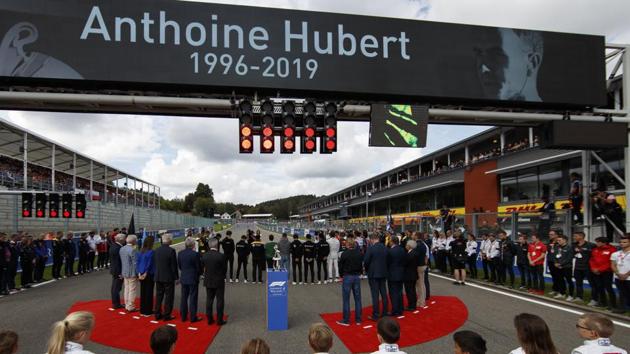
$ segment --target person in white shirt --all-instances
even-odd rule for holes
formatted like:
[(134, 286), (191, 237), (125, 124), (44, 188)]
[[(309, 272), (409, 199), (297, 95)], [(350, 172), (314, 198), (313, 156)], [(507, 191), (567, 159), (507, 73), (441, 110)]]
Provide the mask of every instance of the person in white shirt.
[(498, 273), (500, 268), (501, 258), (501, 246), (500, 241), (496, 239), (495, 235), (492, 232), (489, 236), (490, 245), (488, 246), (487, 253), (487, 257), (489, 262), (490, 270), (490, 277), (489, 281), (497, 284), (499, 280)]
[(525, 313), (521, 313), (514, 318), (514, 323), (517, 334), (517, 338), (521, 346), (518, 348), (513, 350), (508, 354), (531, 354), (535, 351), (534, 347), (538, 349), (537, 353), (545, 353), (550, 354), (555, 353), (559, 353), (554, 344), (548, 327), (543, 319), (536, 315)]
[(52, 333), (48, 345), (47, 354), (93, 354), (92, 352), (83, 350), (83, 346), (88, 342), (92, 333), (95, 323), (94, 315), (91, 312), (80, 311), (69, 314), (64, 320), (56, 322), (53, 326)]
[(608, 353), (621, 354), (627, 354), (627, 351), (616, 346), (612, 345), (610, 338), (614, 331), (614, 324), (609, 318), (602, 314), (596, 313), (586, 313), (577, 319), (576, 328), (580, 337), (586, 339), (583, 345), (572, 350), (570, 354), (604, 354)]
[(489, 248), (491, 243), (491, 242), (488, 238), (488, 234), (483, 234), (479, 249), (482, 261), (482, 265), (484, 272), (484, 280), (489, 280), (489, 265), (490, 261), (488, 257)]
[(435, 239), (432, 246), (436, 261), (436, 266), (440, 272), (445, 273), (447, 272), (446, 257), (447, 259), (447, 252), (446, 248), (447, 244), (447, 240), (446, 236), (444, 232), (440, 232), (439, 238)]
[(335, 282), (339, 281), (339, 270), (338, 263), (339, 257), (340, 243), (337, 238), (338, 232), (331, 232), (331, 237), (327, 240), (330, 249), (327, 261), (327, 265), (329, 278), (328, 282), (332, 283), (334, 278)]
[(447, 255), (446, 259), (448, 263), (448, 267), (450, 274), (454, 274), (454, 266), (453, 268), (454, 261), (451, 248), (451, 242), (455, 240), (454, 234), (453, 234), (452, 230), (448, 230), (447, 232), (446, 245), (445, 250), (446, 248)]
[(378, 350), (371, 354), (386, 354), (390, 353), (397, 354), (407, 354), (404, 352), (399, 350), (397, 343), (400, 338), (400, 327), (398, 322), (394, 317), (386, 316), (378, 320), (377, 325), (377, 337), (380, 344)]
[(477, 279), (477, 264), (478, 254), (477, 250), (478, 248), (478, 244), (475, 237), (472, 233), (468, 233), (467, 237), (468, 239), (466, 243), (466, 247), (467, 263), (470, 271), (470, 275), (473, 279)]
[(315, 323), (310, 327), (308, 337), (308, 341), (313, 353), (318, 354), (328, 354), (333, 344), (333, 332), (326, 324), (322, 323)]
[(622, 314), (626, 312), (627, 304), (630, 304), (630, 237), (627, 235), (620, 238), (620, 245), (622, 249), (612, 254), (611, 259), (611, 267), (614, 273), (616, 286), (619, 291), (619, 297), (618, 308), (614, 309), (613, 312)]

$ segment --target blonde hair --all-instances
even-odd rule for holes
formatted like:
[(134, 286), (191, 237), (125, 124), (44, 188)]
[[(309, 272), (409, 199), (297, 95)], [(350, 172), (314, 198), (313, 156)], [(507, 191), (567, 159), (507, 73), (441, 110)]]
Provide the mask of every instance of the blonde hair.
[(328, 352), (333, 344), (333, 334), (330, 328), (326, 325), (322, 323), (314, 323), (310, 328), (308, 337), (309, 343), (312, 349), (316, 352)]
[(609, 318), (602, 314), (596, 313), (587, 313), (580, 316), (579, 319), (583, 320), (584, 326), (590, 330), (595, 332), (599, 337), (604, 338), (610, 338), (614, 332), (614, 324)]
[(49, 340), (47, 354), (64, 354), (65, 350), (66, 342), (74, 340), (79, 333), (91, 330), (94, 326), (94, 316), (91, 312), (81, 311), (69, 313), (64, 320), (55, 322), (53, 327), (51, 336)]

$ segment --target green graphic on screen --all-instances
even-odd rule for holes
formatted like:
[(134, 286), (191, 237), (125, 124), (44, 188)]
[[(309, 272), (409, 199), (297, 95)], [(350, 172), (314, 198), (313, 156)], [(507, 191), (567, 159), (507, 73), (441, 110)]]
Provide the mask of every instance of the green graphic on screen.
[(370, 131), (370, 146), (389, 147), (406, 147), (417, 148), (426, 146), (426, 134), (428, 119), (428, 108), (425, 106), (419, 106), (396, 104), (390, 105), (372, 105), (372, 109)]

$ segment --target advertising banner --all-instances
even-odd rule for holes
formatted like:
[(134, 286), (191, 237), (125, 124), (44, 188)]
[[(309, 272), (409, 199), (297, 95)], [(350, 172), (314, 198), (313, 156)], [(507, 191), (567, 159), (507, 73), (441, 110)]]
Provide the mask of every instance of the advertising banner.
[(606, 105), (604, 37), (598, 36), (536, 31), (328, 13), (166, 0), (105, 1), (87, 0), (3, 0), (0, 4), (0, 82), (12, 85), (45, 85), (49, 87), (138, 89), (175, 92), (194, 89), (207, 94), (244, 94), (277, 95), (403, 103), (501, 103), (513, 106), (560, 106), (585, 107)]

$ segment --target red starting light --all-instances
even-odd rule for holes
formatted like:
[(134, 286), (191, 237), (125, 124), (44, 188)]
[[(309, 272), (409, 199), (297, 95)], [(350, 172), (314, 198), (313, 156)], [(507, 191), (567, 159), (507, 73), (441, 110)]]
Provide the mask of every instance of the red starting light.
[(252, 147), (252, 142), (249, 140), (242, 140), (241, 142), (241, 146), (243, 150), (250, 150)]
[(263, 143), (263, 147), (265, 150), (269, 150), (273, 148), (273, 141), (271, 140), (264, 140)]
[(283, 145), (286, 150), (292, 150), (294, 147), (294, 142), (291, 140), (286, 140)]
[(336, 144), (334, 140), (330, 140), (326, 142), (326, 148), (329, 150), (334, 150), (336, 145)]
[(294, 129), (291, 127), (286, 127), (283, 132), (284, 136), (287, 137), (293, 137), (294, 135)]
[(77, 218), (82, 218), (84, 217), (84, 213), (81, 211), (77, 211), (76, 214)]
[(268, 137), (272, 135), (273, 133), (273, 129), (270, 127), (264, 127), (262, 131), (264, 137)]
[(56, 210), (51, 210), (50, 212), (50, 216), (54, 218), (56, 218), (58, 215)]
[(315, 134), (315, 129), (309, 127), (305, 129), (305, 136), (310, 138), (314, 136)]
[(38, 217), (43, 217), (44, 215), (43, 211), (41, 210), (37, 210), (36, 215)]
[(305, 146), (308, 150), (312, 150), (315, 149), (315, 142), (313, 140), (309, 140), (305, 142)]
[(248, 126), (243, 126), (241, 129), (241, 135), (245, 137), (249, 137), (252, 133), (252, 129)]
[(326, 131), (326, 136), (329, 138), (331, 138), (335, 136), (336, 134), (336, 130), (333, 128), (327, 128)]
[(23, 217), (30, 217), (30, 215), (31, 215), (29, 210), (23, 210)]
[(63, 217), (66, 218), (70, 218), (70, 216), (71, 216), (69, 211), (65, 210), (64, 212), (63, 210)]

